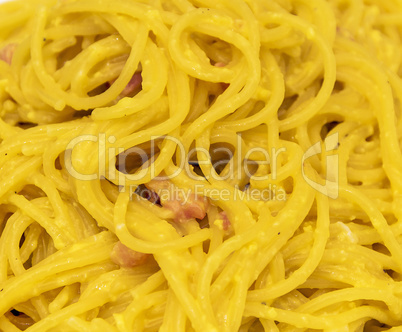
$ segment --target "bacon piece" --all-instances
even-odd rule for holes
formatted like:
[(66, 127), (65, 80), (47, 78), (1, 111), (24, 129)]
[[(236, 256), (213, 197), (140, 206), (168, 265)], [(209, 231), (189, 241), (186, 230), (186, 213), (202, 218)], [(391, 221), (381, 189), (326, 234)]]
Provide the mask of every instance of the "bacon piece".
[[(120, 94), (119, 97), (119, 99), (126, 97), (130, 95), (135, 91), (141, 87), (142, 81), (142, 77), (140, 72), (136, 72), (132, 77), (126, 86)], [(116, 81), (114, 80), (108, 82), (111, 85)]]
[[(118, 100), (131, 95), (132, 93), (141, 88), (142, 81), (142, 77), (141, 72), (136, 72), (132, 77), (126, 86), (119, 95), (117, 99), (119, 99)], [(116, 81), (115, 79), (108, 82), (109, 86), (110, 86)]]
[(133, 267), (144, 264), (148, 258), (149, 254), (138, 252), (131, 249), (126, 246), (119, 241), (114, 246), (111, 253), (111, 260), (116, 264), (122, 267), (130, 268)]
[(11, 64), (12, 58), (14, 53), (17, 46), (17, 44), (13, 43), (7, 45), (0, 50), (0, 60), (2, 60), (9, 64)]
[(202, 220), (206, 214), (206, 206), (205, 201), (202, 197), (197, 197), (191, 193), (187, 200), (183, 201), (178, 199), (169, 200), (161, 204), (165, 207), (169, 209), (174, 212), (175, 217), (175, 221), (182, 222), (193, 218)]
[(121, 97), (125, 97), (128, 96), (140, 87), (142, 83), (142, 77), (140, 72), (138, 72), (134, 74), (129, 82), (123, 90), (120, 95)]
[(219, 218), (223, 220), (222, 226), (224, 231), (227, 231), (231, 225), (231, 224), (226, 212), (225, 211), (221, 211), (219, 214)]
[(189, 190), (180, 189), (174, 186), (172, 182), (165, 180), (153, 180), (146, 184), (145, 184), (147, 188), (155, 192), (160, 199), (161, 205), (174, 213), (174, 220), (177, 222), (185, 222), (191, 219), (203, 219), (206, 215), (206, 211), (208, 207), (208, 202), (206, 197), (194, 194)]
[(222, 212), (219, 212), (217, 217), (214, 222), (214, 225), (218, 227), (219, 229), (224, 231), (228, 235), (231, 230), (231, 223), (226, 212), (224, 211), (220, 211)]
[(221, 67), (219, 68), (224, 67), (226, 66), (226, 63), (222, 62), (217, 62), (213, 65), (216, 67)]

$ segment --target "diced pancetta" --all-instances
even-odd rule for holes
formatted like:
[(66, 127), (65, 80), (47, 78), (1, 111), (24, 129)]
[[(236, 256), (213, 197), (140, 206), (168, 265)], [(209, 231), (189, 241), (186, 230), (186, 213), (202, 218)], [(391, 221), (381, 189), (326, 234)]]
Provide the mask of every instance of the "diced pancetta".
[(111, 260), (116, 264), (122, 267), (128, 268), (133, 267), (144, 264), (148, 258), (149, 254), (138, 252), (131, 249), (126, 246), (119, 241), (114, 246), (112, 250), (111, 256)]
[(226, 63), (222, 62), (217, 62), (213, 65), (216, 67), (225, 67), (226, 65)]
[(0, 60), (4, 61), (9, 64), (11, 64), (12, 58), (14, 54), (17, 44), (12, 43), (7, 45), (0, 50)]
[[(126, 86), (122, 91), (119, 96), (119, 99), (132, 95), (135, 91), (140, 89), (141, 87), (142, 81), (142, 77), (141, 72), (135, 72), (131, 79)], [(111, 85), (116, 81), (114, 80), (113, 80), (109, 82), (109, 85)]]
[(172, 181), (164, 180), (153, 180), (146, 184), (145, 184), (147, 188), (155, 192), (160, 199), (160, 202), (162, 206), (172, 211), (174, 215), (174, 220), (177, 222), (185, 222), (191, 219), (203, 219), (206, 215), (206, 211), (208, 207), (208, 201), (206, 197), (200, 195), (196, 195), (189, 190), (180, 189), (173, 185)]
[(223, 220), (222, 226), (223, 230), (227, 231), (231, 225), (231, 224), (226, 212), (225, 211), (221, 211), (219, 214), (219, 218)]
[(142, 81), (142, 77), (140, 72), (138, 72), (134, 74), (129, 82), (123, 90), (120, 95), (121, 97), (125, 97), (128, 96), (141, 87)]

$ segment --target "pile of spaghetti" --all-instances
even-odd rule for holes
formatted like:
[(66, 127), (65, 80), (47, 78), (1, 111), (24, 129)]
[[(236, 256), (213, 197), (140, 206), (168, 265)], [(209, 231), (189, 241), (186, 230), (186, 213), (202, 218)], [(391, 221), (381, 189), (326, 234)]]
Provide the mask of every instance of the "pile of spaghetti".
[(0, 5), (0, 331), (306, 331), (402, 331), (402, 1), (396, 0), (18, 0)]

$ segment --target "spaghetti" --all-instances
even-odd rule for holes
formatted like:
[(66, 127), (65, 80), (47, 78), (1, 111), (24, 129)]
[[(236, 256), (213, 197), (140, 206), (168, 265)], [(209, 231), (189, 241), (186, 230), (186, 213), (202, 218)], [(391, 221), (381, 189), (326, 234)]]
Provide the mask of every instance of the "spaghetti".
[(402, 108), (402, 2), (398, 0), (82, 0), (18, 0), (0, 4), (0, 331), (311, 331), (398, 331), (402, 329)]

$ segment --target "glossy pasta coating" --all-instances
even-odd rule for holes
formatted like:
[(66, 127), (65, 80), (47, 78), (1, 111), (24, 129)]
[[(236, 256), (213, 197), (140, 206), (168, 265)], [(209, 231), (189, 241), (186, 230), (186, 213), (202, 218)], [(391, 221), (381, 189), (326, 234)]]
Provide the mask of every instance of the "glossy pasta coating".
[(402, 122), (402, 1), (396, 0), (20, 0), (0, 4), (0, 331), (228, 331), (398, 331), (402, 329), (402, 159), (401, 150)]

